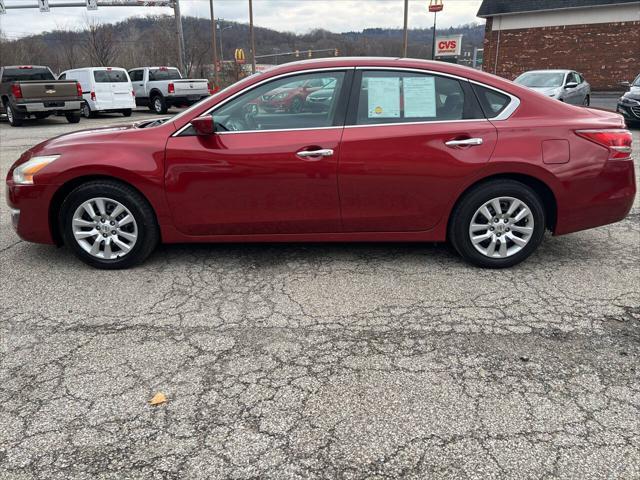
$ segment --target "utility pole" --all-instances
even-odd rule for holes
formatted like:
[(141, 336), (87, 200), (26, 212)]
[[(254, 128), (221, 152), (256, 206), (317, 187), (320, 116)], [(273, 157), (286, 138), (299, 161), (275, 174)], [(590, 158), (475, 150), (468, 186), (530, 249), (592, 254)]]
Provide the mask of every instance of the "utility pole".
[(182, 75), (186, 75), (185, 67), (184, 62), (184, 37), (182, 25), (182, 21), (181, 17), (179, 0), (174, 0), (174, 9), (176, 25), (176, 29), (178, 45), (178, 67)]
[(219, 88), (220, 86), (219, 80), (218, 63), (217, 47), (216, 36), (216, 23), (215, 19), (214, 12), (213, 0), (210, 0), (210, 13), (211, 17), (212, 39), (213, 60), (214, 70), (214, 76), (215, 88)]
[(255, 40), (254, 36), (253, 15), (252, 0), (249, 0), (249, 8), (250, 22), (249, 26), (250, 32), (250, 45), (252, 57), (252, 73), (255, 74), (256, 72), (256, 61)]
[(404, 0), (404, 35), (403, 48), (402, 57), (407, 57), (408, 47), (408, 0)]

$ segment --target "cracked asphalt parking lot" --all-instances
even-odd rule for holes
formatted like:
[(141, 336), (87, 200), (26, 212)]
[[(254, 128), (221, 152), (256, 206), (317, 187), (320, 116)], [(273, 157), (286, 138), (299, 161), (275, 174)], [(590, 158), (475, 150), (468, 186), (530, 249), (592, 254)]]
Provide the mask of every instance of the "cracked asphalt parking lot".
[[(539, 251), (525, 263), (509, 270), (491, 271), (469, 267), (442, 245), (399, 244), (176, 245), (160, 247), (144, 265), (129, 271), (98, 271), (83, 265), (66, 249), (20, 242), (9, 225), (8, 206), (0, 203), (0, 355), (0, 479), (345, 478), (394, 478), (635, 479), (640, 477), (640, 209), (638, 200), (628, 218), (614, 225), (556, 238), (548, 236)], [(21, 128), (0, 124), (2, 180), (18, 154), (43, 139), (76, 129), (125, 121), (116, 116), (70, 124), (55, 118)], [(157, 392), (165, 393), (169, 401), (154, 408), (147, 402)], [(634, 130), (635, 162), (640, 165), (640, 130)]]

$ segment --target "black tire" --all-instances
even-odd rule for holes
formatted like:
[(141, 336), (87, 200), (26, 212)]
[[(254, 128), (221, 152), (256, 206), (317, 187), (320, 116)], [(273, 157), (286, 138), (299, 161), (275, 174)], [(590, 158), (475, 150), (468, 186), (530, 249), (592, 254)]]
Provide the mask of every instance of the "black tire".
[(82, 107), (81, 111), (82, 115), (86, 118), (94, 118), (95, 114), (91, 109), (88, 103), (85, 102)]
[(168, 108), (166, 102), (163, 96), (158, 94), (151, 98), (151, 106), (152, 110), (159, 114), (167, 114)]
[(66, 118), (69, 123), (74, 124), (79, 123), (81, 118), (81, 115), (79, 111), (74, 111), (76, 112), (66, 112), (65, 115)]
[(132, 114), (132, 109), (125, 109), (121, 111), (121, 112), (124, 117), (130, 117)]
[(587, 107), (590, 106), (590, 95), (587, 95), (584, 100), (583, 105)]
[[(149, 256), (158, 244), (160, 237), (159, 229), (153, 209), (146, 199), (132, 187), (116, 181), (106, 180), (98, 180), (85, 183), (74, 189), (65, 199), (61, 207), (59, 216), (60, 228), (64, 242), (74, 253), (77, 257), (90, 266), (101, 269), (120, 269), (129, 268), (142, 262)], [(109, 260), (96, 257), (83, 249), (75, 239), (72, 229), (73, 214), (80, 205), (88, 200), (98, 197), (104, 197), (112, 199), (120, 203), (130, 211), (136, 221), (138, 232), (138, 237), (132, 249), (121, 257)]]
[(5, 101), (4, 105), (7, 116), (9, 122), (12, 127), (18, 127), (23, 125), (24, 118), (14, 110), (9, 102)]
[[(546, 215), (543, 204), (539, 196), (532, 188), (518, 181), (506, 179), (489, 181), (479, 185), (464, 195), (457, 204), (452, 213), (449, 224), (449, 239), (458, 253), (466, 260), (475, 265), (486, 268), (505, 268), (513, 266), (521, 262), (531, 255), (539, 246), (543, 239), (546, 226)], [(469, 232), (470, 226), (476, 211), (487, 202), (497, 197), (512, 197), (523, 202), (528, 206), (533, 218), (534, 227), (527, 244), (519, 251), (507, 257), (490, 257), (485, 255), (477, 250), (471, 240)]]

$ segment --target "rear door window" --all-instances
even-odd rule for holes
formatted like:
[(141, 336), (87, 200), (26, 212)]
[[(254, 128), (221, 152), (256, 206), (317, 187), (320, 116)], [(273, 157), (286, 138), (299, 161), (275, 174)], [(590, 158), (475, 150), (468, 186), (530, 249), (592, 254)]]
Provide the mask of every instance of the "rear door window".
[(142, 81), (143, 79), (143, 71), (141, 70), (136, 70), (129, 72), (129, 73), (131, 81)]
[(129, 80), (124, 70), (94, 70), (94, 78), (96, 83), (121, 83), (128, 82)]
[(2, 77), (2, 83), (21, 81), (41, 80), (45, 81), (50, 80), (55, 80), (55, 78), (51, 71), (47, 68), (39, 67), (12, 67), (10, 68), (5, 68)]
[(365, 71), (362, 75), (359, 93), (356, 123), (360, 125), (433, 121), (462, 120), (475, 117), (475, 113), (470, 106), (475, 99), (469, 98), (459, 80), (437, 75), (395, 71)]

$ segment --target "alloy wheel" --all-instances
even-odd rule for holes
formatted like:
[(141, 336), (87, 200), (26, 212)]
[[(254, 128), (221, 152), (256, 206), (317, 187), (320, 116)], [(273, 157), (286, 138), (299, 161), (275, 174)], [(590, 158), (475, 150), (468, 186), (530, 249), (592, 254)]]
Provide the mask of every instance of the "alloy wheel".
[(12, 108), (7, 103), (6, 108), (6, 110), (7, 118), (10, 123), (13, 123), (14, 118)]
[(160, 98), (158, 98), (156, 97), (154, 101), (154, 108), (157, 113), (161, 113), (162, 109), (162, 104)]
[(507, 258), (522, 250), (529, 243), (534, 231), (534, 218), (531, 210), (523, 201), (513, 197), (497, 197), (488, 201), (478, 208), (472, 217), (468, 231), (472, 243), (475, 249), (486, 257), (495, 258)]
[(99, 259), (112, 260), (122, 257), (132, 250), (138, 239), (138, 229), (136, 221), (130, 210), (118, 201), (109, 198), (97, 197), (83, 202), (75, 211), (72, 218), (72, 231), (77, 244), (91, 255)]

